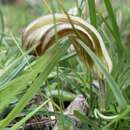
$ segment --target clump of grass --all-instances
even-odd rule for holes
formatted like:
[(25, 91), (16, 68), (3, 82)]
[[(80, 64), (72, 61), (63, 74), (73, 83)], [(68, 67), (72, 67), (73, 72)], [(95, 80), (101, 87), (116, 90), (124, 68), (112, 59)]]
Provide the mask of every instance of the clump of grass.
[[(88, 7), (83, 4), (88, 4), (89, 16), (90, 24), (78, 16), (83, 13), (82, 12), (81, 7), (77, 4), (79, 1), (75, 3), (76, 6), (81, 12), (77, 13), (77, 17), (69, 15), (63, 5), (59, 0), (52, 3), (47, 3), (53, 14), (42, 17), (33, 22), (24, 30), (22, 43), (14, 36), (5, 33), (2, 41), (2, 45), (6, 51), (3, 64), (2, 71), (0, 74), (0, 114), (1, 112), (0, 130), (7, 128), (10, 122), (12, 122), (23, 110), (27, 112), (26, 116), (9, 129), (14, 130), (20, 128), (27, 120), (40, 111), (51, 118), (53, 116), (60, 120), (59, 128), (65, 129), (65, 122), (70, 123), (64, 114), (64, 110), (66, 106), (65, 101), (70, 101), (75, 97), (82, 94), (86, 98), (86, 102), (88, 105), (88, 110), (86, 114), (78, 110), (74, 111), (74, 116), (79, 119), (81, 124), (80, 129), (85, 130), (93, 129), (100, 130), (108, 130), (106, 129), (117, 130), (122, 129), (129, 130), (129, 114), (130, 110), (129, 105), (129, 87), (130, 83), (129, 76), (130, 72), (129, 51), (127, 44), (125, 42), (129, 43), (129, 40), (123, 39), (124, 33), (118, 25), (116, 18), (116, 14), (110, 0), (105, 0), (101, 3), (105, 5), (106, 10), (98, 15), (99, 13), (96, 7), (94, 0), (80, 0), (84, 7)], [(28, 114), (28, 108), (25, 107), (33, 97), (39, 91), (43, 94), (46, 101), (41, 106), (34, 108), (35, 107), (30, 108), (32, 112)], [(45, 109), (45, 103), (51, 104), (54, 108), (52, 113)], [(67, 51), (71, 44), (74, 46), (73, 51)], [(68, 94), (74, 97), (69, 99), (67, 94)], [(11, 106), (13, 106), (9, 112), (6, 111)], [(55, 9), (55, 8), (58, 4), (59, 9)], [(20, 47), (24, 43), (24, 48)], [(57, 15), (56, 11), (61, 12)], [(35, 53), (35, 57), (31, 55)], [(118, 9), (122, 12), (121, 8)], [(6, 115), (6, 117), (1, 115)], [(111, 59), (109, 56), (110, 53)]]

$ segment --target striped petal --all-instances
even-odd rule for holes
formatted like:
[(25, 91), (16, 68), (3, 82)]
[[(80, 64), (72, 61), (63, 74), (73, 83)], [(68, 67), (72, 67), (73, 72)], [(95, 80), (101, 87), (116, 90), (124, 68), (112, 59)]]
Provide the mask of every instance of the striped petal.
[(55, 43), (55, 38), (57, 34), (58, 41), (67, 37), (71, 39), (75, 39), (73, 45), (78, 55), (82, 58), (86, 65), (87, 65), (90, 67), (94, 67), (94, 64), (91, 58), (90, 57), (78, 43), (79, 39), (81, 41), (91, 49), (101, 61), (105, 64), (108, 69), (109, 72), (113, 71), (112, 70), (112, 62), (107, 51), (103, 41), (100, 35), (94, 27), (85, 21), (81, 18), (73, 16), (69, 16), (69, 20), (68, 17), (66, 15), (62, 14), (51, 14), (39, 18), (28, 25), (23, 34), (23, 45), (27, 50), (35, 45), (36, 45), (35, 51), (35, 55), (36, 54), (40, 55), (45, 53), (45, 52), (49, 47)]

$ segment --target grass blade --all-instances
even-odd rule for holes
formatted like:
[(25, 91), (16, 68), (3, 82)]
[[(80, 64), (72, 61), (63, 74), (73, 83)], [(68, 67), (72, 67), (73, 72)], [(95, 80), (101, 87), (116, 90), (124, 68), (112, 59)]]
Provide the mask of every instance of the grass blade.
[(5, 29), (4, 20), (3, 13), (1, 9), (0, 10), (0, 18), (1, 24), (0, 29), (1, 27), (1, 31), (0, 34), (1, 32), (0, 36), (1, 34), (0, 40), (0, 44), (3, 38), (3, 34)]
[(27, 116), (22, 119), (12, 127), (8, 130), (16, 130), (29, 119), (35, 114), (43, 107), (51, 100), (49, 99), (47, 100), (39, 106), (34, 110), (27, 115)]
[(90, 20), (91, 24), (95, 27), (97, 27), (97, 24), (96, 13), (95, 0), (88, 0), (89, 10)]
[(111, 22), (113, 28), (113, 32), (114, 32), (116, 38), (114, 39), (117, 39), (116, 44), (117, 42), (117, 46), (119, 50), (119, 54), (122, 54), (123, 49), (123, 45), (122, 45), (120, 33), (119, 28), (117, 24), (116, 19), (112, 5), (110, 1), (111, 0), (104, 0), (105, 5), (107, 9)]

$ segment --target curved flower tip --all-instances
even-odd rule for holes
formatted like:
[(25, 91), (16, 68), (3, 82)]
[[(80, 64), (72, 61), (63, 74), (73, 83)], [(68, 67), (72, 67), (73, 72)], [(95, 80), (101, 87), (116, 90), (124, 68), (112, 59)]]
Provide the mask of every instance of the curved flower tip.
[(57, 34), (58, 41), (67, 37), (72, 40), (74, 38), (73, 45), (78, 54), (88, 66), (92, 68), (94, 65), (94, 63), (90, 57), (78, 43), (78, 41), (81, 41), (95, 53), (98, 58), (106, 65), (110, 73), (112, 69), (112, 62), (106, 49), (103, 41), (100, 35), (94, 27), (82, 19), (78, 17), (72, 16), (67, 16), (63, 14), (51, 14), (39, 18), (30, 23), (23, 33), (23, 46), (27, 49), (31, 48), (31, 47), (35, 46), (35, 52), (33, 52), (36, 56), (36, 54), (40, 55), (44, 53), (51, 45), (55, 43), (55, 37)]

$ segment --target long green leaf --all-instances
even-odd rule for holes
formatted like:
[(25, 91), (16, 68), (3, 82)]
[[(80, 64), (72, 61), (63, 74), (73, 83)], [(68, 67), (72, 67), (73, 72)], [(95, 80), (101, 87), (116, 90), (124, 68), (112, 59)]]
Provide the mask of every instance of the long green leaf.
[(96, 13), (95, 0), (88, 0), (89, 9), (90, 21), (93, 26), (97, 27), (97, 24)]
[[(44, 58), (43, 61), (44, 62), (43, 66), (42, 71), (38, 77), (39, 78), (36, 78), (22, 98), (16, 106), (2, 122), (0, 125), (0, 130), (2, 130), (17, 116), (23, 109), (30, 100), (38, 91), (42, 85), (42, 84), (47, 78), (50, 73), (61, 57), (66, 51), (68, 48), (70, 44), (69, 43), (69, 42), (65, 44), (57, 44), (50, 50), (46, 51), (49, 53), (46, 53), (46, 59), (44, 54), (43, 56)], [(25, 79), (28, 77), (24, 77)]]
[(116, 44), (117, 42), (117, 46), (119, 50), (119, 55), (122, 55), (123, 47), (120, 34), (119, 28), (117, 24), (116, 19), (112, 5), (110, 1), (111, 0), (104, 0), (105, 5), (107, 9), (111, 22), (113, 29), (113, 31), (115, 35), (114, 34), (115, 38), (116, 40), (117, 38)]
[[(37, 74), (41, 72), (42, 71), (42, 67), (46, 59), (47, 56), (45, 55), (46, 57), (42, 57), (37, 60), (36, 63), (37, 64), (32, 65), (30, 70), (30, 68), (28, 69), (22, 74), (13, 80), (9, 81), (7, 84), (0, 88), (0, 113), (1, 113), (3, 109), (9, 105), (9, 103), (13, 101), (14, 100), (16, 100), (16, 96), (25, 90), (29, 84), (30, 83), (36, 78)], [(12, 66), (10, 69), (12, 70)], [(4, 76), (6, 74), (5, 72)], [(42, 59), (44, 58), (44, 60)], [(10, 73), (10, 70), (9, 71)]]

